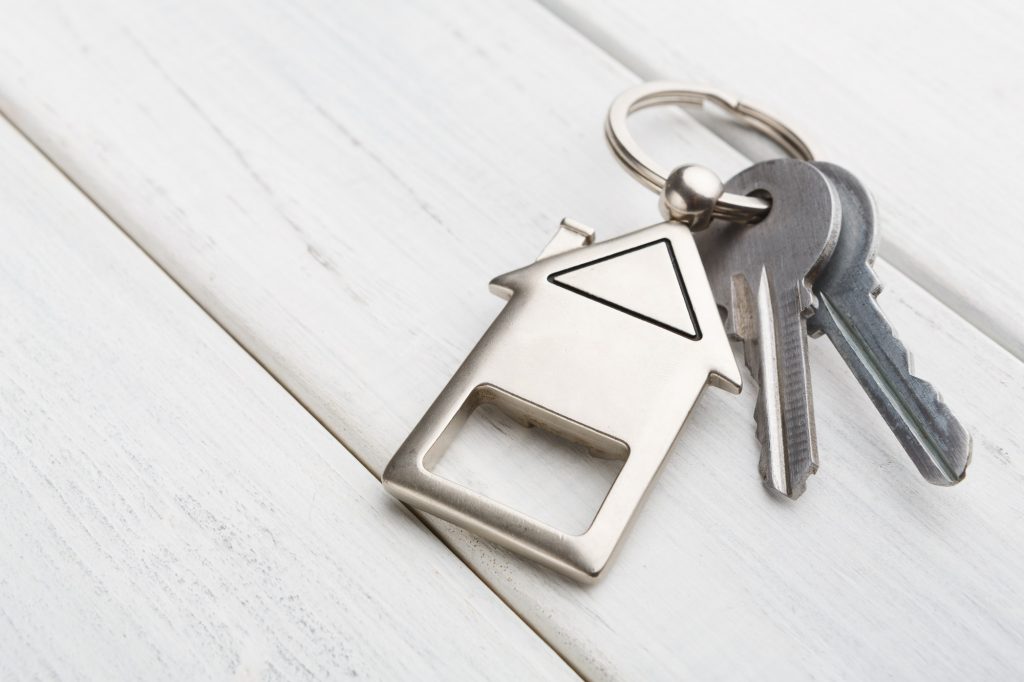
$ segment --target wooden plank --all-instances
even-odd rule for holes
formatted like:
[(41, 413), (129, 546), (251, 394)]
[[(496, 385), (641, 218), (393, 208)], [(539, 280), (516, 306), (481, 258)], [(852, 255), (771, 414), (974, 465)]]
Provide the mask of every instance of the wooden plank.
[(1019, 272), (1024, 253), (1024, 234), (1013, 228), (1024, 209), (1024, 196), (1004, 189), (1005, 178), (1014, 177), (1013, 163), (1024, 154), (1024, 135), (1018, 123), (1024, 103), (1023, 45), (1024, 4), (1003, 0), (938, 7), (924, 0), (896, 3), (876, 1), (830, 5), (804, 0), (773, 4), (770, 11), (759, 11), (743, 0), (701, 3), (666, 0), (541, 0), (545, 5), (645, 79), (665, 78), (716, 87), (774, 113), (808, 138), (819, 157), (853, 168), (874, 192), (887, 222), (880, 253), (891, 262), (1017, 356), (1024, 359), (1024, 308), (1005, 304), (1024, 298), (1024, 281)]
[(565, 663), (426, 529), (386, 498), (371, 475), (249, 356), (10, 126), (0, 120), (0, 236), (5, 247), (0, 269), (0, 546), (0, 679), (177, 679), (369, 677), (375, 679), (538, 679), (575, 677)]
[[(600, 142), (603, 113), (610, 99), (635, 77), (537, 6), (425, 2), (355, 7), (310, 1), (249, 3), (242, 14), (219, 2), (119, 8), (96, 1), (60, 7), (38, 1), (0, 28), (0, 106), (372, 469), (378, 473), (501, 305), (483, 287), (492, 276), (533, 260), (564, 213), (598, 227), (604, 237), (655, 220), (654, 198), (623, 175)], [(883, 300), (924, 370), (976, 435), (976, 459), (966, 484), (949, 491), (923, 485), (826, 342), (812, 344), (823, 469), (798, 504), (776, 501), (761, 489), (752, 421), (753, 391), (736, 398), (712, 390), (698, 406), (618, 561), (601, 585), (582, 588), (437, 522), (436, 526), (462, 556), (577, 668), (594, 679), (819, 677), (829, 679), (1007, 676), (1024, 666), (1021, 625), (1021, 464), (1014, 457), (1024, 438), (1013, 417), (1024, 393), (1022, 364), (891, 267), (881, 266), (891, 288)], [(562, 457), (542, 458), (543, 442), (518, 452), (486, 418), (471, 429), (450, 474), (567, 524), (587, 522), (581, 510), (615, 472)], [(744, 160), (701, 127), (681, 121), (673, 129), (724, 175), (741, 166)]]

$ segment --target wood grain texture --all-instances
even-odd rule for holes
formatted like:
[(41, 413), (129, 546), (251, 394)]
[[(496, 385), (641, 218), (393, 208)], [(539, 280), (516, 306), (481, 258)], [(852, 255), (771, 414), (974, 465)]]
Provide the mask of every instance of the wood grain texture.
[(1010, 0), (993, 0), (937, 6), (924, 0), (897, 3), (796, 0), (773, 4), (770, 11), (746, 0), (711, 2), (663, 0), (541, 0), (546, 6), (645, 79), (664, 78), (715, 87), (774, 113), (808, 139), (819, 158), (846, 165), (863, 178), (882, 206), (886, 224), (881, 254), (1017, 356), (1024, 359), (1024, 308), (1006, 302), (1024, 299), (1024, 280), (1019, 271), (1024, 258), (1024, 237), (1017, 226), (1024, 211), (1024, 196), (1008, 188), (1020, 173), (1015, 164), (1024, 153), (1024, 134), (1018, 122), (1024, 105), (1024, 43), (1024, 4)]
[[(655, 221), (655, 200), (619, 170), (600, 140), (605, 106), (636, 77), (538, 6), (532, 4), (261, 2), (186, 2), (139, 5), (33, 2), (0, 26), (0, 107), (369, 466), (378, 473), (499, 309), (484, 287), (490, 277), (532, 261), (565, 214), (596, 227), (603, 237)], [(947, 491), (922, 484), (864, 395), (824, 340), (811, 344), (822, 470), (796, 505), (770, 498), (759, 484), (752, 390), (737, 398), (712, 391), (699, 403), (617, 563), (602, 584), (582, 588), (438, 522), (436, 528), (574, 667), (594, 679), (728, 679), (1006, 678), (1024, 669), (1022, 521), (1019, 406), (1024, 398), (1024, 366), (897, 270), (880, 266), (891, 288), (882, 299), (919, 363), (975, 435), (975, 461), (965, 484)], [(468, 434), (451, 476), (477, 481), (486, 492), (570, 523), (586, 522), (580, 511), (610, 479), (603, 464), (582, 468), (534, 449), (511, 451), (500, 420), (481, 420)], [(671, 129), (725, 176), (746, 161), (704, 129), (680, 117)]]
[(373, 476), (8, 124), (0, 121), (0, 311), (0, 648), (0, 679), (317, 679), (357, 677), (375, 679), (520, 679), (575, 678), (570, 668), (426, 529), (384, 495)]

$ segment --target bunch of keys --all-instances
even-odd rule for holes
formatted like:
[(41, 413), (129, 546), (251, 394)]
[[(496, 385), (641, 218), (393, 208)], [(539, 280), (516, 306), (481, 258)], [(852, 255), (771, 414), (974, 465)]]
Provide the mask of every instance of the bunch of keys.
[[(815, 161), (802, 140), (772, 116), (713, 92), (657, 81), (632, 88), (615, 100), (607, 116), (606, 135), (615, 154), (632, 175), (659, 193), (664, 222), (597, 244), (592, 230), (567, 219), (535, 263), (493, 279), (491, 289), (509, 302), (388, 465), (382, 478), (386, 488), (400, 499), (580, 580), (597, 579), (608, 565), (699, 394), (708, 383), (738, 393), (742, 380), (728, 338), (742, 342), (745, 362), (759, 389), (754, 421), (761, 445), (760, 472), (767, 487), (795, 499), (818, 466), (807, 337), (828, 336), (926, 481), (949, 486), (962, 480), (972, 452), (970, 438), (930, 384), (912, 375), (909, 356), (875, 302), (881, 286), (872, 269), (877, 241), (874, 206), (868, 193), (853, 175), (837, 165)], [(487, 401), (528, 426), (538, 426), (588, 447), (595, 456), (624, 459), (624, 464), (589, 528), (579, 536), (566, 533), (429, 471), (470, 413)], [(707, 168), (686, 165), (664, 174), (639, 148), (625, 125), (630, 113), (652, 105), (715, 103), (769, 138), (791, 157), (757, 163), (724, 184)]]

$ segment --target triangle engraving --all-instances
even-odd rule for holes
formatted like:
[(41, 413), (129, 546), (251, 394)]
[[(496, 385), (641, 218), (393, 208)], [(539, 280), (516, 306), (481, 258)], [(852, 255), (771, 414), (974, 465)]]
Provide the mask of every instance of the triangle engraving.
[(672, 246), (668, 239), (660, 239), (649, 243), (635, 247), (551, 274), (548, 279), (551, 283), (614, 309), (693, 340), (700, 340), (701, 334)]

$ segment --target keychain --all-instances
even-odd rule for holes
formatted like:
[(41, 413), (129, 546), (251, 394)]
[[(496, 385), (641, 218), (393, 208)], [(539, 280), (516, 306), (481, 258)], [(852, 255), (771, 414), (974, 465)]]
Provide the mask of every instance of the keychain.
[[(773, 117), (715, 92), (657, 81), (632, 88), (615, 100), (608, 114), (606, 136), (616, 156), (637, 179), (658, 192), (665, 222), (596, 244), (593, 231), (567, 218), (534, 263), (493, 279), (491, 290), (509, 301), (390, 462), (383, 475), (384, 486), (396, 497), (577, 579), (596, 579), (608, 565), (697, 398), (708, 383), (738, 393), (742, 381), (728, 338), (743, 341), (745, 362), (760, 386), (755, 417), (762, 448), (760, 470), (767, 487), (795, 499), (818, 464), (806, 336), (827, 334), (927, 481), (948, 486), (962, 479), (970, 456), (970, 439), (931, 386), (910, 373), (909, 358), (874, 301), (881, 288), (871, 269), (876, 242), (873, 204), (858, 180), (838, 166), (816, 162), (802, 140)], [(590, 527), (580, 536), (565, 533), (429, 471), (470, 413), (483, 403), (492, 403), (523, 424), (540, 427), (589, 448), (594, 455), (625, 460)], [(758, 163), (724, 185), (711, 170), (691, 164), (663, 174), (639, 149), (626, 127), (627, 115), (651, 105), (716, 103), (794, 157)], [(726, 327), (718, 308), (726, 310)]]

